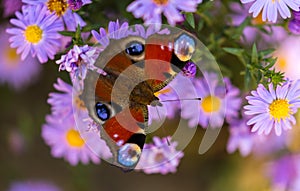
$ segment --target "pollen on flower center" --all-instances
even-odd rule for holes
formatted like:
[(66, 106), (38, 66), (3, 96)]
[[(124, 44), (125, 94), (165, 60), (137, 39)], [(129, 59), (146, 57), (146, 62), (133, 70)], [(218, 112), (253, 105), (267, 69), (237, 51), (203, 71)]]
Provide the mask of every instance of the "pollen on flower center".
[(159, 162), (163, 162), (165, 158), (164, 154), (161, 152), (160, 152), (155, 155), (155, 159), (154, 160), (159, 163)]
[(158, 5), (166, 5), (168, 2), (168, 0), (153, 0), (154, 3)]
[(276, 120), (284, 119), (288, 117), (289, 116), (291, 112), (290, 107), (290, 105), (287, 100), (283, 99), (279, 99), (272, 102), (269, 107), (269, 112), (272, 117)]
[(221, 105), (221, 102), (219, 98), (214, 96), (210, 96), (212, 95), (205, 97), (201, 103), (201, 105), (204, 111), (207, 112), (215, 112), (219, 110)]
[(69, 145), (73, 147), (82, 147), (84, 145), (84, 141), (81, 137), (78, 131), (74, 130), (75, 129), (71, 129), (67, 131), (66, 135), (66, 139)]
[(27, 26), (27, 27), (24, 32), (25, 39), (29, 42), (35, 44), (39, 43), (43, 36), (43, 31), (39, 26), (35, 25), (31, 25)]
[(256, 25), (260, 25), (265, 23), (266, 22), (262, 20), (262, 11), (261, 11), (258, 16), (252, 19), (252, 23)]
[(49, 0), (47, 3), (47, 7), (50, 12), (55, 12), (57, 16), (63, 16), (66, 11), (68, 7), (67, 1), (65, 0)]

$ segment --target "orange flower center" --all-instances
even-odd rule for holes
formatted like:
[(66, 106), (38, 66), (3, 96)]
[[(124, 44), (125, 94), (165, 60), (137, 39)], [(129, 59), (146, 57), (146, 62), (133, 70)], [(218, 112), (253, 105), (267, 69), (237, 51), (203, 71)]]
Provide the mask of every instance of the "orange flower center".
[(83, 146), (84, 145), (84, 141), (81, 137), (78, 131), (74, 130), (75, 129), (71, 129), (67, 131), (66, 136), (67, 143), (72, 147), (76, 147), (79, 148)]

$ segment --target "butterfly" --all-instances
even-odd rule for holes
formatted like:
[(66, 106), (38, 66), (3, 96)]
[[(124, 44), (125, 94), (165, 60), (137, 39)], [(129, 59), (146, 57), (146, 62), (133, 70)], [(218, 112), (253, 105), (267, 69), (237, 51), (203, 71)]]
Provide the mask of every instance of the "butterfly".
[(88, 71), (87, 75), (84, 81), (84, 89), (82, 94), (82, 98), (88, 110), (90, 116), (97, 124), (101, 125), (101, 138), (105, 140), (112, 153), (112, 158), (108, 161), (113, 165), (118, 166), (125, 170), (131, 170), (135, 168), (140, 158), (146, 137), (145, 131), (148, 125), (148, 111), (147, 106), (161, 106), (162, 104), (154, 93), (159, 91), (167, 85), (183, 68), (193, 55), (195, 51), (196, 43), (195, 38), (190, 34), (186, 32), (179, 32), (171, 30), (169, 35), (161, 34), (154, 34), (145, 39), (138, 36), (130, 36), (120, 39), (110, 39), (110, 43), (100, 55), (96, 61), (95, 66), (103, 71), (101, 75), (95, 71)]

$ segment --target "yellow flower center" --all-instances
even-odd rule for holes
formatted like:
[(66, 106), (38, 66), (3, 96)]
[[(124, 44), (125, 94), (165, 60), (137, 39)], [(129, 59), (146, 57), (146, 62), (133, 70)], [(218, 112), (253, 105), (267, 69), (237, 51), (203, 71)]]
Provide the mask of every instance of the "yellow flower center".
[(168, 2), (168, 0), (152, 0), (155, 4), (160, 5), (166, 5)]
[(74, 130), (75, 129), (71, 129), (67, 131), (66, 135), (66, 139), (69, 145), (73, 147), (82, 147), (84, 145), (84, 141), (81, 137), (78, 131)]
[(163, 162), (165, 159), (165, 157), (163, 153), (160, 152), (156, 154), (154, 160), (158, 163)]
[(213, 112), (219, 111), (221, 105), (221, 101), (220, 100), (218, 97), (212, 96), (211, 95), (206, 97), (205, 97), (201, 103), (201, 105), (204, 111), (208, 113)]
[(287, 64), (287, 60), (286, 59), (282, 57), (278, 57), (278, 59), (276, 65), (280, 71), (284, 71), (286, 68)]
[(55, 12), (56, 15), (60, 17), (60, 16), (64, 15), (68, 7), (67, 1), (65, 0), (49, 0), (47, 3), (48, 10), (52, 13)]
[(162, 94), (166, 94), (172, 91), (171, 88), (165, 88), (159, 91), (154, 93), (155, 96), (157, 97)]
[(14, 67), (17, 66), (20, 60), (20, 56), (17, 53), (15, 48), (10, 48), (9, 45), (5, 51), (5, 57), (7, 60), (7, 65)]
[(27, 27), (24, 32), (25, 39), (29, 42), (35, 44), (39, 43), (42, 38), (43, 34), (43, 31), (39, 26), (35, 25), (31, 25), (27, 26)]
[(284, 119), (288, 117), (291, 114), (290, 105), (287, 100), (283, 99), (277, 99), (272, 102), (269, 107), (269, 112), (272, 117), (276, 120), (279, 121), (280, 119)]
[(257, 25), (261, 25), (265, 23), (266, 22), (262, 20), (262, 11), (261, 11), (258, 16), (252, 19), (252, 24)]

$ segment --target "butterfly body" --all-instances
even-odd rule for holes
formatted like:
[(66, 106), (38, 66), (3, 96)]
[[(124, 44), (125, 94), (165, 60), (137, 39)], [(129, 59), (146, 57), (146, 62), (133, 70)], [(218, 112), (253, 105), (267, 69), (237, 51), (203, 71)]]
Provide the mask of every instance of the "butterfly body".
[[(195, 47), (195, 41), (188, 34), (177, 34), (168, 35), (153, 35), (145, 40), (140, 37), (129, 37), (118, 40), (111, 40), (110, 44), (100, 55), (94, 66), (103, 69), (105, 76), (94, 71), (89, 71), (84, 82), (84, 89), (82, 97), (89, 112), (90, 117), (97, 123), (102, 126), (100, 135), (109, 145), (113, 155), (111, 163), (124, 169), (133, 169), (136, 165), (138, 161), (144, 145), (146, 136), (144, 131), (147, 127), (148, 117), (148, 112), (147, 107), (150, 105), (160, 105), (159, 100), (154, 94), (167, 85), (185, 65), (188, 60), (180, 60), (180, 54), (176, 54), (176, 43), (182, 44), (177, 51), (190, 53), (188, 49), (192, 46)], [(186, 35), (185, 42), (176, 42), (184, 35)], [(176, 62), (174, 67), (170, 62)]]

